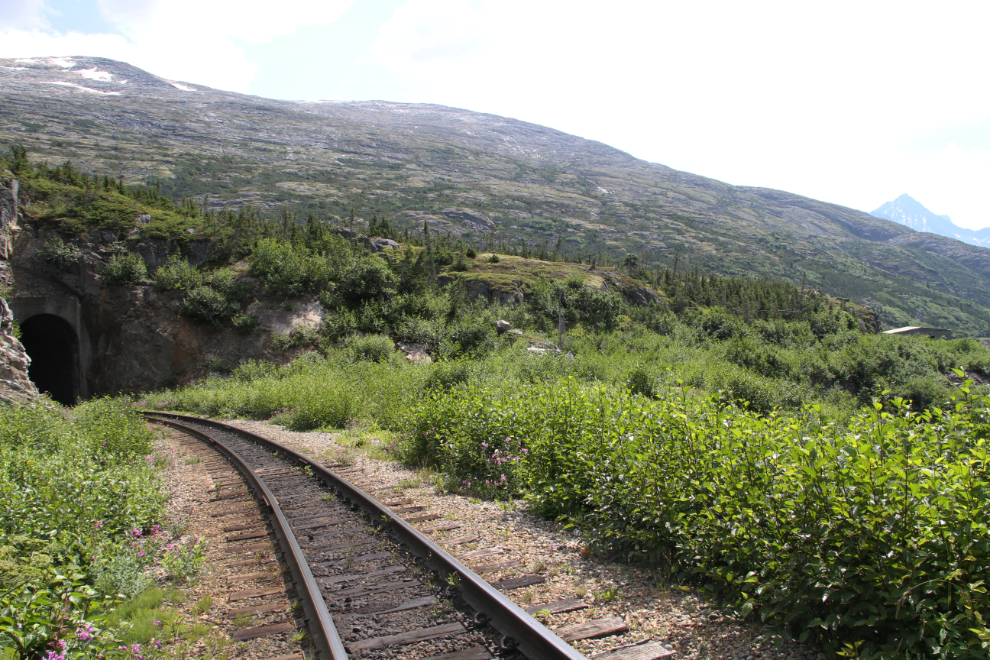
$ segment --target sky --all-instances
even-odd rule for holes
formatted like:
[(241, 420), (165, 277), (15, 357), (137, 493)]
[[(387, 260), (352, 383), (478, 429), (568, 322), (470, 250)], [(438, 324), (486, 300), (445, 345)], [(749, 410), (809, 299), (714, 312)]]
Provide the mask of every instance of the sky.
[(990, 43), (986, 36), (990, 2), (839, 1), (821, 2), (617, 0), (214, 0), (0, 0), (0, 57), (101, 56), (126, 61), (161, 77), (277, 99), (379, 100), (441, 104), (533, 122), (614, 146), (639, 158), (735, 184), (777, 188), (868, 212), (905, 192), (962, 227), (990, 227), (990, 209), (984, 189), (990, 178)]

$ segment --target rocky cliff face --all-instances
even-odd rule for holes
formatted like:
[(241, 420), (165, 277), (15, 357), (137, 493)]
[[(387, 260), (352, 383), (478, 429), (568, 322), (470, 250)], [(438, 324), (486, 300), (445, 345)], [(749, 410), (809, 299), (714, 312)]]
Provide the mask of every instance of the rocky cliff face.
[(28, 371), (30, 360), (23, 346), (13, 333), (13, 316), (5, 300), (0, 297), (0, 401), (11, 403), (27, 403), (33, 401), (39, 396), (39, 392), (28, 376)]
[[(207, 374), (211, 368), (234, 366), (246, 359), (284, 360), (290, 356), (272, 348), (271, 336), (303, 326), (318, 325), (323, 319), (319, 304), (301, 304), (292, 310), (255, 303), (250, 311), (261, 321), (256, 331), (243, 335), (230, 328), (216, 330), (179, 315), (183, 294), (157, 292), (150, 283), (131, 286), (104, 287), (100, 272), (119, 246), (111, 233), (97, 232), (73, 242), (79, 249), (79, 258), (63, 263), (54, 263), (44, 258), (45, 243), (53, 237), (44, 230), (31, 229), (18, 222), (19, 212), (27, 200), (19, 197), (16, 179), (0, 179), (0, 213), (5, 222), (0, 229), (0, 282), (14, 285), (9, 308), (0, 305), (0, 398), (16, 398), (3, 392), (37, 394), (26, 375), (29, 359), (20, 343), (9, 333), (13, 317), (23, 326), (31, 318), (58, 317), (73, 333), (80, 380), (78, 397), (132, 392), (174, 385)], [(153, 272), (177, 247), (167, 241), (130, 241), (125, 243), (126, 249), (142, 255)], [(187, 256), (194, 265), (202, 262), (208, 246), (193, 245)]]
[[(30, 360), (23, 346), (13, 333), (13, 315), (4, 299), (0, 297), (0, 401), (24, 403), (35, 399), (39, 393), (28, 377), (28, 371)], [(0, 285), (9, 286), (11, 277), (8, 259), (10, 252), (10, 236), (16, 224), (19, 188), (17, 180), (0, 178)]]

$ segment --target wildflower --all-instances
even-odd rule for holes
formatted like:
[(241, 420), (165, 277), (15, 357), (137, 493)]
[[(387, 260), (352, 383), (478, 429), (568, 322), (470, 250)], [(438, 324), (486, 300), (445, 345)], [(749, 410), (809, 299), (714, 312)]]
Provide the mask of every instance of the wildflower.
[(87, 628), (77, 628), (75, 632), (76, 636), (79, 641), (87, 641), (92, 639), (92, 635), (93, 629), (91, 625), (87, 623)]
[(157, 620), (155, 621), (153, 621), (153, 626), (157, 626), (161, 625), (161, 622)]
[(94, 528), (97, 529), (98, 529), (102, 528), (103, 524), (104, 523), (100, 520), (101, 521), (96, 521), (94, 524)]

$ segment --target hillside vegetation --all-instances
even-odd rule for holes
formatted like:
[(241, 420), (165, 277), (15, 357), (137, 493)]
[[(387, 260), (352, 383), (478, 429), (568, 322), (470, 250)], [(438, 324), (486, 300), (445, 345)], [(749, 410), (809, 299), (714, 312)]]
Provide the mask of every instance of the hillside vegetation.
[[(633, 254), (647, 269), (694, 270), (723, 277), (769, 277), (846, 298), (875, 309), (884, 327), (931, 325), (947, 327), (960, 336), (990, 337), (990, 252), (946, 238), (917, 232), (858, 211), (774, 190), (738, 187), (639, 160), (607, 146), (520, 121), (438, 106), (389, 103), (300, 103), (268, 100), (187, 85), (182, 88), (124, 63), (95, 58), (73, 58), (70, 69), (42, 59), (26, 62), (0, 61), (0, 88), (6, 101), (0, 109), (0, 141), (28, 146), (35, 162), (72, 160), (83, 171), (123, 176), (128, 184), (143, 182), (175, 201), (187, 197), (201, 211), (253, 207), (273, 217), (283, 210), (304, 219), (311, 213), (319, 220), (385, 217), (400, 234), (428, 223), (432, 230), (464, 239), (480, 249), (526, 253), (555, 252), (568, 261), (615, 266)], [(105, 71), (105, 80), (83, 79), (78, 70)]]

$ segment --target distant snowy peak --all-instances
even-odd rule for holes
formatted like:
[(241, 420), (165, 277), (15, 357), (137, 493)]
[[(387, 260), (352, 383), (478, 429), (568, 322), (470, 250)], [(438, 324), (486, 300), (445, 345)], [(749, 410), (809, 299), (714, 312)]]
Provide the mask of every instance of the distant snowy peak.
[(870, 213), (875, 217), (887, 219), (908, 227), (917, 231), (931, 233), (959, 240), (974, 245), (984, 247), (990, 247), (990, 228), (983, 229), (976, 231), (956, 226), (947, 215), (939, 215), (932, 212), (907, 194), (903, 194), (894, 200), (886, 203)]

